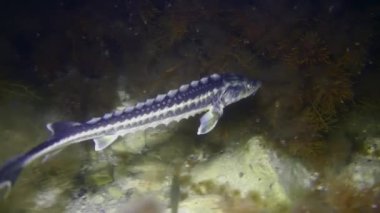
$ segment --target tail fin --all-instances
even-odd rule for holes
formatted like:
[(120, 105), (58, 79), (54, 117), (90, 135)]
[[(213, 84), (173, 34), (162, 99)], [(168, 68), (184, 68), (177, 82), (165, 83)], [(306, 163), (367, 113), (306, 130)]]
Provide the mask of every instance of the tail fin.
[[(12, 185), (13, 186), (22, 170), (25, 159), (25, 155), (21, 155), (13, 158), (6, 162), (0, 169), (0, 196), (2, 195), (3, 198), (6, 198), (9, 194), (11, 190)], [(4, 191), (5, 188), (5, 193)]]

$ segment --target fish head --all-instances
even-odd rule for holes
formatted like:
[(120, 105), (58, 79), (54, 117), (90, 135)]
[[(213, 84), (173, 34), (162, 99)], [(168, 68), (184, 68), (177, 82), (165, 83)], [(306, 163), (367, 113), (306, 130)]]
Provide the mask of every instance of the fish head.
[(223, 103), (225, 106), (236, 102), (247, 97), (252, 96), (256, 93), (261, 86), (261, 81), (256, 80), (252, 80), (243, 76), (238, 75), (234, 74), (229, 74), (224, 76), (223, 81), (224, 87), (224, 91), (222, 94), (221, 99)]

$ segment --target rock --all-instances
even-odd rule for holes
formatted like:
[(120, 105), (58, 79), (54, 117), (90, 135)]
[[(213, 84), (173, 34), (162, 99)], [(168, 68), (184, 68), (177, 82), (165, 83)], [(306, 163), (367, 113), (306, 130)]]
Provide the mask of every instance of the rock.
[(140, 198), (136, 198), (129, 201), (125, 204), (120, 207), (117, 212), (120, 213), (163, 213), (164, 208), (164, 204), (160, 202), (156, 199), (152, 197), (138, 197)]
[(105, 167), (105, 168), (94, 171), (86, 177), (86, 183), (90, 184), (90, 185), (98, 187), (106, 185), (114, 181), (113, 180), (112, 172), (109, 168)]
[(126, 135), (126, 136), (119, 138), (111, 147), (112, 150), (118, 153), (130, 153), (137, 154), (141, 153), (146, 144), (145, 131), (141, 131), (136, 133)]
[(354, 184), (358, 189), (362, 189), (369, 188), (373, 186), (380, 181), (380, 160), (369, 160), (360, 156), (355, 156), (353, 159), (351, 164), (346, 168), (347, 170), (346, 172), (350, 173), (350, 175)]
[(180, 212), (194, 213), (198, 212), (207, 213), (222, 213), (221, 200), (220, 196), (214, 195), (209, 195), (207, 196), (194, 196), (181, 202), (180, 207), (179, 205)]
[(105, 200), (103, 196), (99, 195), (95, 195), (92, 199), (92, 202), (96, 204), (100, 204), (104, 202), (104, 200)]
[(363, 146), (362, 155), (366, 157), (369, 160), (380, 160), (380, 138), (373, 137), (369, 137), (363, 141)]
[[(115, 170), (114, 180), (106, 169), (95, 172), (90, 176), (95, 185), (99, 187), (92, 199), (79, 198), (66, 209), (70, 211), (83, 205), (81, 212), (92, 211), (108, 211), (116, 209), (120, 211), (130, 207), (124, 205), (140, 197), (153, 195), (158, 203), (168, 206), (165, 212), (170, 212), (171, 201), (178, 202), (179, 212), (232, 212), (271, 211), (284, 212), (296, 196), (304, 191), (311, 188), (316, 177), (314, 173), (309, 171), (301, 164), (286, 155), (280, 155), (261, 137), (252, 137), (244, 146), (234, 148), (206, 161), (201, 161), (193, 167), (186, 168), (179, 172), (179, 190), (177, 194), (172, 194), (171, 190), (174, 171), (172, 162), (166, 163), (169, 159), (173, 160), (186, 152), (181, 151), (184, 145), (179, 141), (187, 141), (183, 138), (171, 137), (173, 141), (164, 147), (152, 150), (159, 158), (147, 155), (138, 155), (131, 165), (125, 166), (118, 164)], [(136, 208), (150, 208), (152, 203), (143, 201)], [(170, 196), (180, 196), (179, 200)], [(183, 174), (189, 178), (183, 179)], [(156, 210), (155, 203), (152, 208)], [(166, 150), (168, 157), (164, 155)]]
[(342, 172), (345, 176), (350, 178), (354, 186), (359, 189), (364, 189), (373, 187), (376, 184), (380, 182), (380, 138), (370, 137), (363, 141), (363, 148), (362, 152), (354, 154), (351, 159), (352, 159), (350, 163), (345, 168)]
[(312, 183), (316, 179), (316, 175), (306, 169), (303, 165), (284, 155), (280, 156), (274, 151), (262, 137), (254, 137), (249, 140), (245, 146), (231, 152), (225, 153), (209, 161), (194, 167), (191, 171), (191, 175), (193, 183), (204, 183), (211, 181), (206, 188), (206, 195), (208, 187), (214, 193), (216, 186), (227, 186), (238, 193), (243, 198), (248, 196), (253, 193), (257, 196), (256, 200), (265, 203), (269, 209), (279, 209), (290, 204), (291, 199), (289, 196), (295, 193), (295, 187), (297, 192), (311, 187)]
[(41, 191), (40, 191), (36, 194), (35, 198), (35, 202), (36, 208), (41, 209), (43, 209), (51, 207), (57, 203), (59, 197), (63, 191), (64, 190), (62, 190), (58, 188), (48, 188)]
[(124, 137), (120, 137), (111, 147), (112, 150), (118, 153), (127, 153), (140, 154), (146, 146), (153, 146), (167, 141), (174, 132), (173, 127), (163, 127), (165, 128), (152, 129), (141, 131), (131, 134), (125, 135)]
[(111, 188), (110, 186), (107, 190), (109, 195), (114, 198), (117, 199), (118, 199), (124, 196), (124, 195), (123, 191), (119, 188), (112, 186)]

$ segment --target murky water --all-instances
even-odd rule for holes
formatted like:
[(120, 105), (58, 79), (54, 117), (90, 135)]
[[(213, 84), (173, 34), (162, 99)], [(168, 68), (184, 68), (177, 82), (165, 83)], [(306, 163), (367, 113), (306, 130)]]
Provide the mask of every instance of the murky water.
[[(379, 65), (379, 5), (370, 1), (356, 3), (349, 1), (168, 1), (114, 1), (47, 1), (23, 3), (9, 3), (0, 10), (7, 17), (0, 21), (3, 31), (0, 36), (0, 163), (24, 153), (47, 140), (51, 135), (45, 124), (60, 121), (75, 121), (82, 122), (118, 109), (122, 109), (215, 73), (236, 73), (262, 82), (262, 86), (255, 95), (226, 107), (215, 128), (207, 135), (197, 135), (200, 115), (171, 124), (126, 135), (104, 150), (96, 152), (92, 141), (74, 144), (47, 158), (42, 157), (34, 161), (24, 169), (7, 197), (0, 201), (0, 212), (287, 212), (378, 212), (380, 207), (380, 97), (378, 93)], [(0, 173), (0, 178), (9, 177), (10, 173)]]

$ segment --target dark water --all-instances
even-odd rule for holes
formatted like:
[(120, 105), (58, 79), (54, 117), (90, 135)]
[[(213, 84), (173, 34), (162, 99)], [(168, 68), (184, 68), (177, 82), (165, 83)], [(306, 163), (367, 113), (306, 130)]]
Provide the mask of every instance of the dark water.
[[(129, 212), (133, 207), (143, 212), (170, 211), (170, 206), (177, 206), (179, 211), (199, 212), (201, 208), (210, 212), (380, 212), (380, 137), (379, 50), (380, 5), (375, 1), (345, 1), (341, 0), (303, 1), (292, 0), (232, 1), (212, 0), (176, 1), (144, 0), (80, 1), (66, 0), (18, 1), (3, 2), (0, 11), (0, 70), (0, 162), (26, 151), (45, 140), (50, 134), (44, 129), (47, 123), (63, 120), (85, 120), (112, 110), (121, 105), (132, 104), (213, 73), (235, 72), (263, 82), (263, 86), (256, 95), (227, 108), (217, 126), (208, 136), (196, 136), (198, 117), (167, 128), (154, 130), (129, 136), (101, 153), (96, 153), (91, 142), (70, 146), (45, 163), (36, 162), (24, 170), (8, 198), (0, 203), (0, 212)], [(259, 140), (263, 151), (251, 151)], [(228, 162), (220, 170), (218, 161)], [(131, 141), (138, 141), (131, 147), (127, 143)], [(169, 193), (173, 187), (177, 193)]]

